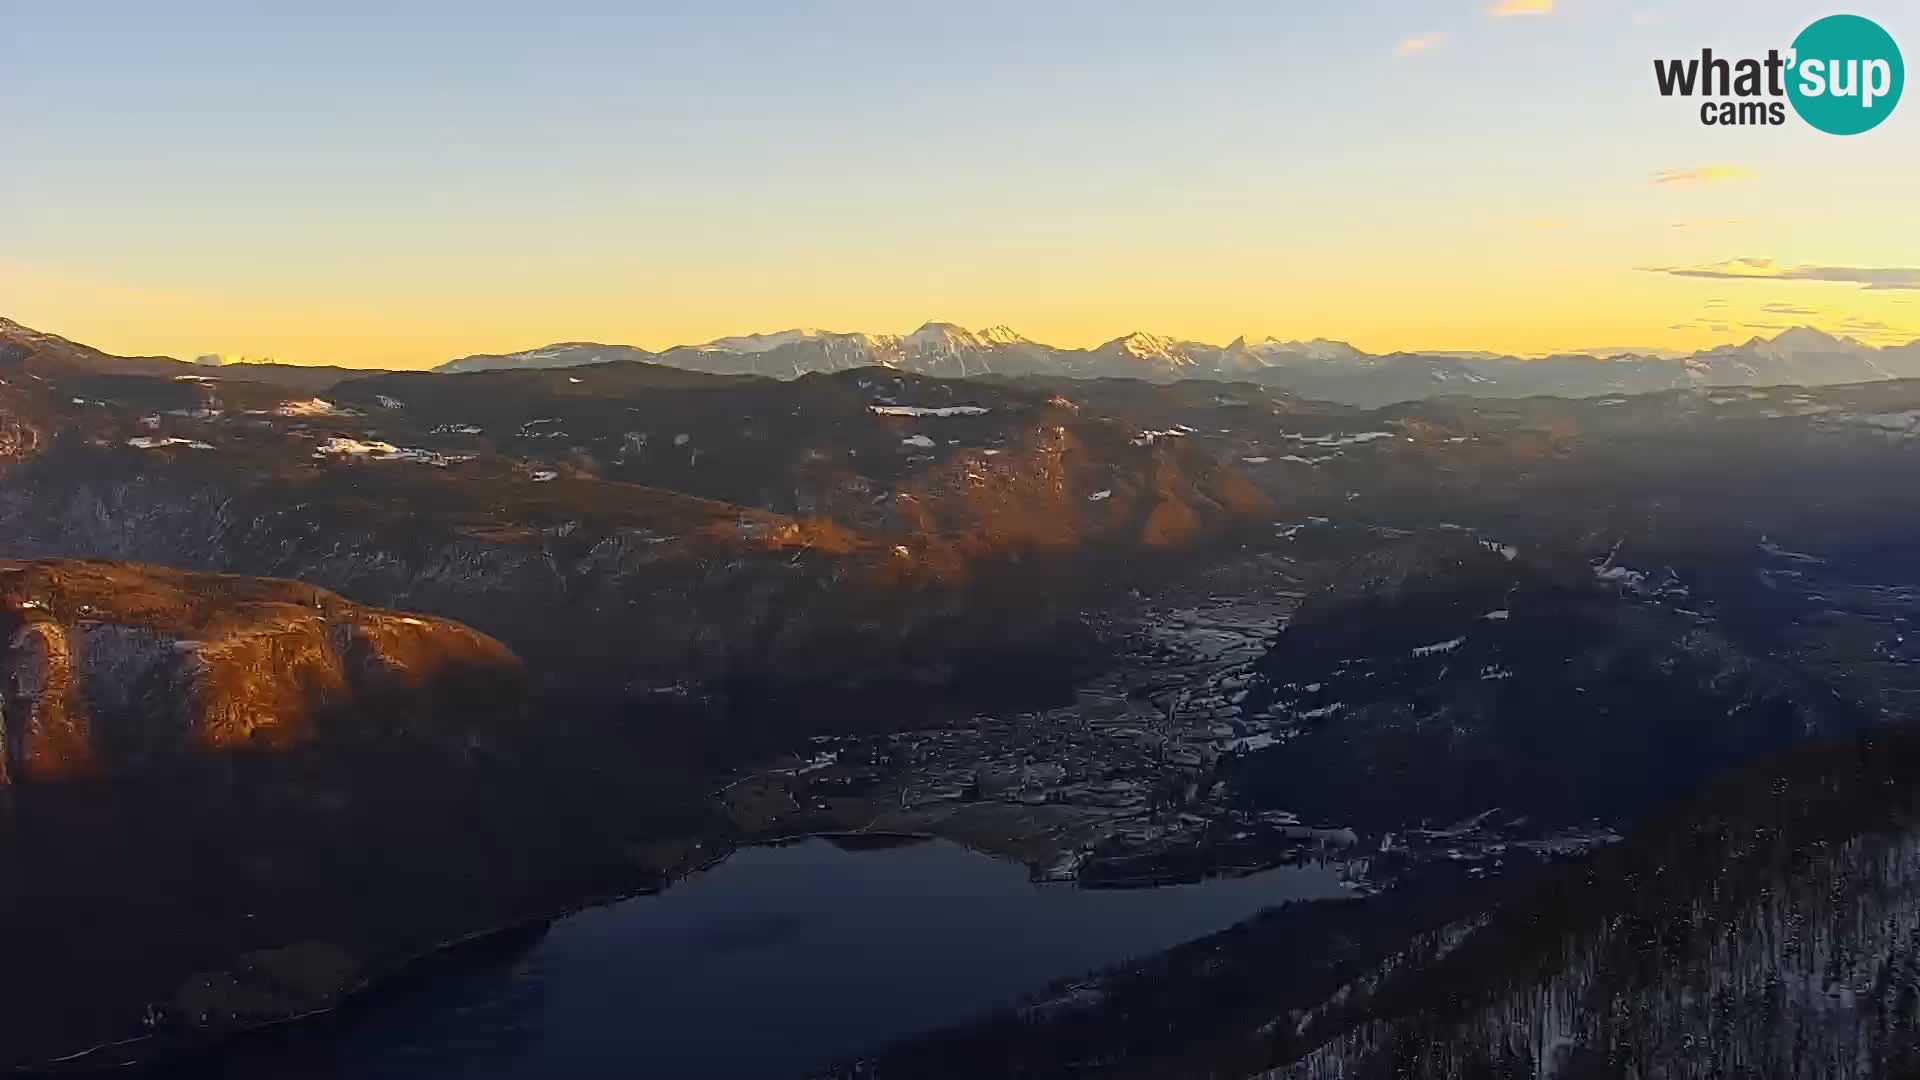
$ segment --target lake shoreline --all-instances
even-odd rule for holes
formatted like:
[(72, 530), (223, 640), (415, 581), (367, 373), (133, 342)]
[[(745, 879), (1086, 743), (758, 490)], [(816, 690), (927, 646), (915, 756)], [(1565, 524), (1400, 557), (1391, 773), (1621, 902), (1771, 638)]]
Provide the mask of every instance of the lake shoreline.
[[(897, 847), (916, 847), (933, 843), (1004, 866), (1020, 866), (1020, 861), (927, 832), (853, 829), (766, 836), (732, 842), (666, 877), (595, 895), (539, 914), (455, 936), (379, 967), (324, 1004), (302, 1012), (212, 1031), (157, 1033), (97, 1046), (13, 1072), (17, 1075), (146, 1075), (149, 1069), (164, 1075), (196, 1076), (196, 1067), (208, 1069), (263, 1053), (269, 1060), (287, 1051), (273, 1036), (276, 1032), (320, 1031), (321, 1045), (334, 1045), (324, 1025), (379, 999), (380, 993), (423, 973), (435, 979), (452, 974), (456, 981), (467, 978), (459, 960), (478, 958), (473, 970), (483, 970), (497, 963), (484, 950), (497, 945), (515, 951), (501, 954), (504, 962), (517, 962), (522, 950), (540, 945), (554, 926), (568, 917), (666, 892), (723, 865), (750, 849), (797, 848), (821, 840), (848, 855)], [(1047, 979), (1102, 969), (1111, 961), (1096, 959), (1083, 968), (1069, 965)], [(1025, 879), (1016, 888), (1055, 894), (1062, 890)], [(417, 1008), (410, 992), (382, 1007)], [(827, 863), (828, 877), (815, 879), (840, 881), (843, 864)], [(971, 1013), (960, 1011), (940, 1022), (961, 1022)], [(289, 1043), (298, 1048), (308, 1036), (303, 1033)], [(427, 994), (428, 1001), (442, 993), (435, 989)], [(898, 1035), (882, 1032), (888, 1042)]]
[[(593, 896), (557, 907), (548, 912), (457, 935), (408, 954), (362, 976), (328, 1003), (303, 1012), (205, 1032), (176, 1035), (145, 1035), (100, 1044), (45, 1061), (9, 1069), (11, 1074), (31, 1077), (93, 1073), (151, 1067), (171, 1059), (209, 1052), (229, 1043), (270, 1032), (321, 1022), (397, 981), (432, 964), (519, 934), (548, 928), (557, 921), (586, 911), (660, 893), (675, 884), (721, 865), (740, 849), (765, 842), (740, 843), (686, 870), (666, 876), (664, 880)], [(137, 1055), (122, 1061), (102, 1061), (97, 1058), (131, 1052)]]
[[(321, 1023), (382, 989), (430, 965), (522, 933), (544, 929), (567, 917), (663, 892), (677, 884), (719, 867), (743, 849), (797, 844), (816, 839), (832, 842), (871, 839), (886, 844), (914, 844), (947, 839), (928, 832), (893, 830), (828, 830), (739, 840), (704, 861), (651, 882), (561, 905), (547, 912), (454, 936), (406, 955), (361, 977), (328, 1003), (302, 1012), (206, 1032), (141, 1035), (99, 1044), (38, 1062), (8, 1068), (8, 1074), (26, 1077), (97, 1074), (155, 1067), (172, 1060), (215, 1051), (225, 1045), (276, 1031)], [(949, 839), (959, 847), (1008, 862), (1007, 856)]]

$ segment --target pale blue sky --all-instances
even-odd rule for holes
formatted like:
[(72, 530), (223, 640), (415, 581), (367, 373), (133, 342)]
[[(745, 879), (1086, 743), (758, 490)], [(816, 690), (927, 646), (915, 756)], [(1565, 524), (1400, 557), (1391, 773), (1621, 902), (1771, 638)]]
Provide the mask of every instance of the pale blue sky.
[[(1634, 267), (1754, 257), (1823, 264), (1910, 265), (1920, 250), (1918, 106), (1906, 105), (1875, 133), (1839, 140), (1800, 127), (1715, 130), (1652, 90), (1651, 57), (1781, 48), (1825, 6), (1785, 2), (1602, 3), (1561, 0), (1547, 16), (1493, 18), (1480, 3), (708, 3), (696, 5), (315, 4), (302, 14), (260, 13), (261, 4), (0, 2), (0, 313), (126, 350), (268, 352), (303, 361), (427, 364), (454, 352), (591, 336), (658, 345), (795, 323), (902, 331), (926, 318), (1009, 323), (1038, 337), (1079, 345), (1137, 328), (1220, 339), (1239, 333), (1329, 334), (1372, 346), (1567, 348), (1602, 337), (1666, 344), (1714, 285), (1644, 274)], [(1815, 298), (1841, 318), (1888, 320), (1891, 300), (1823, 286)], [(1656, 171), (1739, 164), (1747, 179), (1680, 190), (1648, 182)], [(1912, 5), (1866, 2), (1847, 9), (1877, 18), (1904, 44), (1920, 29)], [(1745, 296), (1806, 298), (1808, 285), (1739, 284)], [(1432, 49), (1397, 58), (1397, 43), (1429, 33), (1449, 35)]]

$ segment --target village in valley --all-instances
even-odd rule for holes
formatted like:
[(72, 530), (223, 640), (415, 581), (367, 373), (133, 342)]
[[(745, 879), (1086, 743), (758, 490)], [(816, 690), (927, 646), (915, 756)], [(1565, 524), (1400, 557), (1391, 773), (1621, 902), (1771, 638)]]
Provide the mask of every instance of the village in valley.
[(1336, 867), (1350, 891), (1373, 892), (1414, 866), (1445, 859), (1477, 877), (1514, 861), (1568, 856), (1617, 838), (1601, 826), (1543, 837), (1493, 811), (1449, 826), (1364, 837), (1342, 822), (1305, 820), (1287, 809), (1253, 809), (1236, 797), (1220, 766), (1232, 758), (1281, 745), (1313, 719), (1276, 706), (1252, 713), (1243, 708), (1258, 660), (1299, 595), (1279, 592), (1265, 597), (1211, 597), (1108, 628), (1123, 645), (1113, 666), (1078, 687), (1072, 703), (1040, 711), (983, 713), (949, 726), (870, 735), (816, 737), (808, 753), (738, 779), (717, 794), (733, 820), (749, 836), (776, 838), (814, 833), (944, 839), (1027, 864), (1035, 881), (1098, 887), (1140, 887), (1252, 873), (1283, 864), (1319, 861)]

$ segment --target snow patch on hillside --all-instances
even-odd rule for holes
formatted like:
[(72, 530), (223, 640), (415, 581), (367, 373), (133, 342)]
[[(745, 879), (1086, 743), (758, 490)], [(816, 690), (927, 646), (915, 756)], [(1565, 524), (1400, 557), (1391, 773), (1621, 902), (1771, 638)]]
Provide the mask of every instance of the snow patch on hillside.
[(316, 397), (309, 399), (285, 402), (270, 411), (275, 415), (285, 417), (315, 417), (356, 415), (349, 410), (344, 410), (330, 401)]
[(1449, 653), (1457, 649), (1467, 640), (1463, 636), (1444, 641), (1418, 647), (1412, 650), (1412, 657), (1421, 658)]
[(991, 411), (987, 408), (974, 405), (963, 405), (939, 407), (928, 407), (897, 405), (877, 405), (869, 405), (869, 411), (877, 415), (907, 417), (943, 417), (983, 415)]
[(142, 449), (155, 449), (170, 446), (182, 446), (198, 450), (211, 450), (214, 446), (203, 441), (174, 437), (156, 437), (143, 436), (127, 439), (127, 445)]
[(471, 460), (471, 455), (446, 455), (433, 451), (416, 448), (402, 448), (380, 440), (364, 440), (337, 436), (326, 439), (315, 451), (313, 456), (318, 459), (335, 458), (354, 458), (371, 461), (399, 461), (419, 463), (442, 467), (458, 462)]

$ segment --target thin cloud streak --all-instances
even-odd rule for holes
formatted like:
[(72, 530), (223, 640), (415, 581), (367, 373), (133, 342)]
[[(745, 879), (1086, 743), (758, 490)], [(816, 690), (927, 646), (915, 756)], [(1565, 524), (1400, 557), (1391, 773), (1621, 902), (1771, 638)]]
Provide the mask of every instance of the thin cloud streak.
[(1719, 183), (1749, 178), (1755, 174), (1751, 167), (1735, 164), (1717, 164), (1694, 168), (1666, 170), (1652, 174), (1651, 183), (1658, 185), (1685, 185)]
[(1725, 280), (1763, 280), (1854, 284), (1871, 291), (1890, 290), (1920, 290), (1920, 268), (1888, 267), (1860, 267), (1780, 264), (1769, 258), (1746, 257), (1699, 265), (1640, 267), (1642, 271), (1680, 277)]

